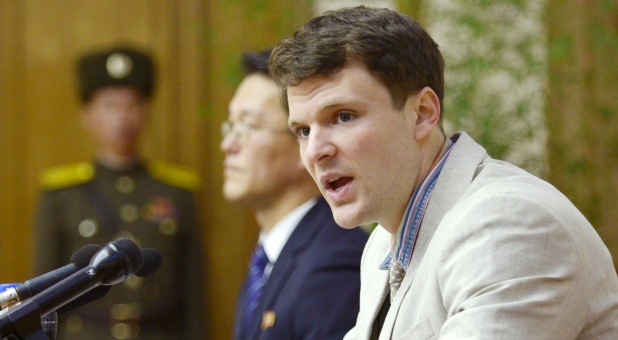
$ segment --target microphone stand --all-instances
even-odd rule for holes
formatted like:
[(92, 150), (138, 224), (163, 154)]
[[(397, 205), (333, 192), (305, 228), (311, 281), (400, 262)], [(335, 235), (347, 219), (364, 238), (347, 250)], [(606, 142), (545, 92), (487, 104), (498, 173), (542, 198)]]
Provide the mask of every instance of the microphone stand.
[(43, 330), (50, 340), (56, 340), (57, 335), (58, 317), (58, 313), (55, 311), (53, 311), (41, 317), (42, 330)]
[(4, 318), (0, 318), (0, 335), (9, 340), (48, 340), (50, 339), (46, 333), (42, 329), (40, 305), (33, 301), (29, 301), (28, 303), (22, 304), (21, 308), (12, 308), (7, 310), (8, 317)]

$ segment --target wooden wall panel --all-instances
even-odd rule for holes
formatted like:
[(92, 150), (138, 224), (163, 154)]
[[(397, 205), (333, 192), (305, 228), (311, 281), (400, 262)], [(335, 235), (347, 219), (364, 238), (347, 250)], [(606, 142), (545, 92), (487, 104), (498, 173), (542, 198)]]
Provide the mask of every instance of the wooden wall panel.
[(24, 10), (21, 2), (1, 0), (0, 5), (0, 164), (0, 217), (0, 273), (0, 281), (5, 282), (14, 282), (24, 278), (18, 274), (27, 269), (29, 264), (27, 255), (28, 249), (28, 242), (30, 235), (27, 216), (23, 213), (26, 199), (23, 190), (27, 180), (21, 175), (25, 169), (24, 160), (25, 151), (23, 137), (26, 123), (22, 118), (24, 113), (22, 104), (25, 100), (25, 91), (24, 86), (14, 86), (25, 82), (21, 76), (25, 69), (23, 61), (23, 24), (19, 19)]

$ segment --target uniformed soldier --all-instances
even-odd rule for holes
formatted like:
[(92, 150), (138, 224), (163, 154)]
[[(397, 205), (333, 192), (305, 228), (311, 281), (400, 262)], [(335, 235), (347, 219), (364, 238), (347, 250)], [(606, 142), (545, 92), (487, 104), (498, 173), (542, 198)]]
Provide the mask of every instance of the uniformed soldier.
[(153, 92), (154, 67), (151, 58), (146, 54), (135, 49), (122, 47), (89, 53), (81, 58), (78, 65), (78, 79), (83, 103), (82, 114), (83, 126), (93, 137), (96, 147), (94, 161), (56, 167), (42, 172), (41, 181), (43, 189), (35, 231), (36, 243), (35, 270), (38, 275), (70, 263), (70, 256), (83, 245), (92, 244), (104, 245), (121, 237), (130, 237), (141, 247), (154, 247), (162, 252), (164, 260), (162, 266), (155, 274), (142, 278), (135, 276), (114, 286), (105, 297), (59, 318), (58, 339), (203, 339), (201, 306), (202, 302), (202, 263), (201, 240), (194, 213), (194, 193), (200, 182), (193, 172), (180, 166), (141, 159), (138, 154), (138, 144), (148, 119), (150, 99)]

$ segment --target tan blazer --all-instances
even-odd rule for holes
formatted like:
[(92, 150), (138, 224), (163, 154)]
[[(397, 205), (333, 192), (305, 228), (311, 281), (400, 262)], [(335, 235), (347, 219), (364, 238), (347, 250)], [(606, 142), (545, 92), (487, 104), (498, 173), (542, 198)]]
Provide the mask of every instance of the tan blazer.
[[(386, 317), (379, 339), (618, 339), (618, 279), (608, 250), (593, 228), (568, 199), (549, 184), (507, 163), (491, 159), (482, 147), (464, 133), (459, 133), (450, 138), (458, 138), (432, 194), (408, 271)], [(355, 326), (344, 339), (369, 339), (372, 325), (384, 300), (389, 297), (388, 272), (378, 268), (390, 250), (391, 235), (378, 225), (367, 243), (361, 263), (361, 287), (360, 310)]]

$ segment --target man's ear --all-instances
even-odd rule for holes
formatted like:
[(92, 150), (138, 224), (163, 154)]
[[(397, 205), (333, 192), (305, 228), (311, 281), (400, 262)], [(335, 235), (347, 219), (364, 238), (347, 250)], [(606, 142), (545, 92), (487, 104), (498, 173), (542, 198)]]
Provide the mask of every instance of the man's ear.
[(433, 129), (437, 126), (440, 116), (440, 102), (436, 93), (430, 87), (425, 87), (412, 97), (414, 108), (417, 113), (417, 118), (415, 124), (415, 140), (421, 140), (428, 136)]

